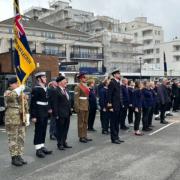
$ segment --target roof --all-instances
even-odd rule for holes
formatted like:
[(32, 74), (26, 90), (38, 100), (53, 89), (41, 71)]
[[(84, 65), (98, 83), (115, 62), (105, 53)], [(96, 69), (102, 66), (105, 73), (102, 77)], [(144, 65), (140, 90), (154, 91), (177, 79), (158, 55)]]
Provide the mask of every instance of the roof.
[[(88, 34), (83, 32), (71, 29), (65, 29), (56, 27), (45, 23), (37, 20), (32, 19), (34, 18), (25, 17), (27, 16), (22, 16), (22, 23), (25, 28), (38, 29), (43, 30), (41, 29), (48, 31), (54, 31), (58, 32), (67, 33), (78, 35), (85, 36), (89, 36)], [(9, 19), (7, 19), (5, 20), (0, 22), (0, 25), (3, 25), (12, 26), (14, 22), (14, 17), (13, 17)]]

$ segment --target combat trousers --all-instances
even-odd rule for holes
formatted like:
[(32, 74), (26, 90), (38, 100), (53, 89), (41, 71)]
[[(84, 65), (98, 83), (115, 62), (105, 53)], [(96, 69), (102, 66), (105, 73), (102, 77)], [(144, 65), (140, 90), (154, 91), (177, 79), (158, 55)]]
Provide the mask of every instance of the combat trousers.
[(89, 112), (88, 111), (84, 111), (80, 110), (78, 113), (78, 137), (81, 138), (86, 138), (87, 136), (87, 130), (88, 118)]
[(6, 125), (6, 131), (8, 136), (8, 140), (10, 155), (13, 156), (18, 156), (18, 155), (22, 156), (24, 151), (24, 145), (25, 135), (26, 127), (21, 125)]

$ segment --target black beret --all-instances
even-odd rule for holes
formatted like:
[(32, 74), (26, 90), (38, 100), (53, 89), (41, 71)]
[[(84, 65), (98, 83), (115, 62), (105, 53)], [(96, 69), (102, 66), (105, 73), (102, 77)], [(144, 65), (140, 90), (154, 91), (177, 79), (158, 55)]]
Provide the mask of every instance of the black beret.
[(60, 82), (65, 79), (67, 79), (63, 76), (60, 76), (56, 78), (56, 82)]
[(18, 82), (17, 77), (12, 77), (8, 79), (8, 84), (18, 83), (16, 82)]

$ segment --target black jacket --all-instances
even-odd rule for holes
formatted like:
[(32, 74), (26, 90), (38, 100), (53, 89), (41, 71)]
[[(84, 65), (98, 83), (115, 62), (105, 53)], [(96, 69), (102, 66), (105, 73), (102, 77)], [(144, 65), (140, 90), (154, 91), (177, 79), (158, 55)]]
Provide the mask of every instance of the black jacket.
[(170, 97), (168, 93), (167, 87), (166, 86), (162, 84), (162, 85), (159, 86), (157, 90), (158, 94), (159, 102), (163, 105), (167, 104), (171, 102)]
[[(36, 85), (32, 90), (31, 95), (30, 110), (30, 114), (31, 118), (39, 118), (48, 117), (49, 104), (48, 103), (48, 97), (47, 90), (41, 87), (40, 85)], [(46, 104), (48, 105), (42, 105), (42, 103)]]
[(123, 105), (122, 87), (121, 87), (120, 83), (119, 83), (114, 79), (112, 79), (108, 87), (108, 103), (111, 103), (112, 105), (113, 110), (115, 111), (119, 111)]
[(69, 99), (67, 97), (61, 89), (62, 88), (57, 87), (56, 89), (56, 93), (55, 95), (56, 97), (54, 101), (52, 111), (53, 109), (53, 116), (58, 117), (61, 119), (62, 118), (69, 118), (69, 117), (71, 114), (71, 107)]

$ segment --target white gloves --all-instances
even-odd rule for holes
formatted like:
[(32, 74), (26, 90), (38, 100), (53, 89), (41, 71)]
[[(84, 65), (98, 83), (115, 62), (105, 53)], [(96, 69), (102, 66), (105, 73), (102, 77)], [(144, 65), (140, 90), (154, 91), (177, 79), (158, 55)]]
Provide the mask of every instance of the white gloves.
[(21, 85), (17, 88), (13, 90), (19, 95), (17, 96), (20, 96), (21, 92), (23, 92), (25, 88), (25, 85)]

